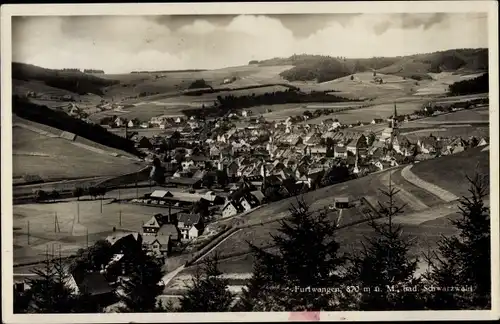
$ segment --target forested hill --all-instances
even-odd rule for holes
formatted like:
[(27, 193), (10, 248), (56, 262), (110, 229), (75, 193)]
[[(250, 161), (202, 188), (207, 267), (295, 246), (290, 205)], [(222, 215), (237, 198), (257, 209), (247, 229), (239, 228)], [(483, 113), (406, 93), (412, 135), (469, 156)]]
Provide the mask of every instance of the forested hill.
[(430, 78), (427, 73), (453, 72), (458, 71), (469, 72), (488, 71), (488, 49), (455, 49), (431, 53), (394, 57), (377, 57), (365, 59), (354, 59), (342, 57), (336, 57), (317, 55), (294, 55), (288, 58), (276, 58), (260, 61), (252, 61), (248, 64), (257, 64), (262, 66), (281, 65), (293, 65), (294, 67), (281, 73), (282, 77), (289, 81), (310, 81), (325, 82), (359, 72), (372, 71), (417, 79)]
[(120, 82), (117, 81), (100, 78), (94, 75), (84, 73), (79, 71), (67, 70), (57, 70), (47, 69), (28, 64), (12, 62), (12, 79), (27, 81), (40, 81), (51, 87), (62, 89), (82, 95), (89, 93), (99, 95), (103, 95), (103, 88)]

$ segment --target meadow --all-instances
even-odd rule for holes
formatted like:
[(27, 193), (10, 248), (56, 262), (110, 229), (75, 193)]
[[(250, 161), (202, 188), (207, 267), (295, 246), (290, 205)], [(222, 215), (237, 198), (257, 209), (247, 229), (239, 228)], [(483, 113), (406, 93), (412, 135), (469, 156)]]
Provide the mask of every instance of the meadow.
[[(73, 254), (80, 248), (84, 247), (87, 241), (87, 232), (90, 243), (100, 239), (104, 239), (113, 232), (113, 226), (119, 231), (140, 231), (143, 223), (147, 221), (156, 213), (166, 213), (169, 209), (163, 208), (126, 204), (113, 203), (108, 199), (102, 200), (69, 201), (54, 203), (30, 204), (17, 205), (13, 206), (14, 249), (14, 263), (21, 262), (35, 261), (42, 257), (47, 245), (59, 245), (62, 251), (63, 256)], [(29, 226), (30, 241), (28, 245), (28, 220)], [(172, 207), (172, 212), (179, 211)]]
[(476, 171), (487, 176), (490, 174), (489, 151), (482, 151), (483, 147), (478, 147), (461, 152), (453, 155), (445, 156), (439, 158), (421, 162), (414, 165), (411, 171), (420, 178), (436, 185), (460, 197), (464, 195), (469, 195), (469, 184), (465, 176), (473, 177)]
[(46, 180), (82, 177), (105, 176), (110, 176), (119, 175), (124, 173), (137, 171), (143, 167), (141, 164), (130, 159), (119, 157), (115, 157), (108, 153), (98, 153), (99, 147), (94, 150), (84, 148), (87, 144), (90, 149), (91, 142), (84, 139), (79, 140), (76, 144), (82, 143), (84, 146), (80, 146), (65, 139), (54, 137), (49, 137), (37, 133), (27, 129), (15, 126), (13, 129), (13, 177), (20, 177), (27, 174), (32, 175), (38, 175)]

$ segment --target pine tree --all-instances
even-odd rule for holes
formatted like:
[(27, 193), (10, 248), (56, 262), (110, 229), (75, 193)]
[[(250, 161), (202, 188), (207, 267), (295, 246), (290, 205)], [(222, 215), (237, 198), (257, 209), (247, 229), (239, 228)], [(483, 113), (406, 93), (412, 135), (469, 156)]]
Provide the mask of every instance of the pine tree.
[(156, 311), (159, 306), (157, 298), (162, 292), (164, 288), (161, 282), (163, 275), (162, 264), (156, 259), (144, 253), (139, 253), (134, 256), (134, 260), (132, 262), (133, 269), (131, 272), (130, 276), (121, 282), (122, 297), (125, 307), (122, 311), (127, 312), (151, 312)]
[(341, 266), (345, 263), (345, 257), (339, 255), (339, 245), (335, 240), (336, 224), (327, 219), (327, 210), (316, 212), (311, 211), (308, 204), (300, 197), (295, 205), (290, 206), (290, 219), (280, 221), (279, 235), (271, 235), (278, 253), (272, 253), (255, 246), (251, 245), (255, 259), (253, 277), (245, 289), (241, 304), (255, 311), (291, 311), (314, 310), (332, 310), (339, 309), (339, 300), (329, 294), (311, 291), (316, 288), (337, 287), (342, 284)]
[(217, 254), (204, 262), (202, 268), (198, 268), (193, 278), (192, 283), (185, 295), (181, 298), (179, 311), (184, 312), (228, 312), (235, 298), (228, 288), (228, 280), (220, 277), (222, 274), (218, 267), (219, 262)]
[[(450, 222), (459, 230), (458, 235), (443, 238), (439, 241), (437, 251), (426, 256), (429, 268), (424, 277), (428, 286), (441, 287), (457, 287), (460, 291), (436, 291), (428, 293), (427, 307), (431, 309), (445, 310), (472, 309), (491, 309), (491, 264), (490, 253), (491, 249), (490, 232), (490, 213), (489, 208), (485, 206), (484, 199), (487, 195), (488, 179), (485, 175), (475, 174), (474, 178), (466, 177), (470, 184), (470, 197), (464, 196), (459, 200), (460, 204), (459, 208), (461, 217)], [(465, 289), (472, 288), (472, 292)]]
[[(382, 194), (389, 199), (386, 203), (379, 202), (381, 221), (371, 218), (370, 225), (374, 231), (372, 237), (366, 237), (361, 249), (352, 254), (349, 276), (354, 304), (350, 306), (359, 310), (382, 311), (423, 309), (420, 296), (420, 280), (415, 276), (419, 258), (410, 256), (411, 238), (403, 235), (403, 228), (394, 222), (393, 217), (403, 213), (404, 205), (398, 207), (395, 201), (395, 197), (399, 190), (395, 189), (390, 182), (388, 191), (381, 190)], [(417, 292), (405, 291), (405, 287), (416, 288)], [(363, 288), (370, 288), (365, 292)]]
[(69, 276), (66, 271), (63, 263), (61, 259), (50, 260), (47, 256), (43, 268), (33, 270), (35, 277), (28, 279), (28, 285), (30, 286), (29, 293), (31, 297), (31, 301), (29, 305), (28, 312), (33, 313), (69, 313), (74, 312), (76, 304), (77, 298), (68, 284)]

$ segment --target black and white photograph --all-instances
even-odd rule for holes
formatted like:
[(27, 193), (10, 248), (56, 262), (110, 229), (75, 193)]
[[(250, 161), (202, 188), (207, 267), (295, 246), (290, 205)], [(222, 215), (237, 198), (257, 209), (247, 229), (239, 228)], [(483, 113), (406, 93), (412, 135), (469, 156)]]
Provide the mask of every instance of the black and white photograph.
[(491, 1), (394, 2), (394, 7), (377, 1), (341, 3), (255, 3), (60, 5), (2, 5), (2, 310), (4, 323), (130, 322), (283, 321), (499, 318), (498, 221), (498, 186), (498, 3)]

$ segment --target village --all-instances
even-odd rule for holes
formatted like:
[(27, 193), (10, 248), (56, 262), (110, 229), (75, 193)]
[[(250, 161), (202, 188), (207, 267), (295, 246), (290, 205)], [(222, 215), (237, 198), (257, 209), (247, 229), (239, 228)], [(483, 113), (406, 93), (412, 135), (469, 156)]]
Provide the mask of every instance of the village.
[[(385, 120), (372, 120), (372, 124), (387, 124), (386, 128), (377, 136), (353, 130), (351, 125), (345, 125), (337, 120), (327, 119), (319, 125), (293, 123), (290, 118), (281, 122), (268, 122), (245, 111), (241, 112), (237, 121), (231, 116), (211, 121), (188, 118), (162, 116), (152, 118), (148, 125), (165, 130), (162, 135), (149, 138), (135, 134), (131, 137), (138, 149), (147, 154), (146, 160), (153, 164), (150, 177), (163, 190), (156, 190), (129, 200), (131, 204), (162, 207), (169, 211), (166, 215), (155, 215), (145, 224), (141, 234), (148, 239), (143, 240), (149, 250), (162, 257), (167, 257), (172, 248), (172, 242), (189, 241), (203, 235), (207, 224), (247, 213), (262, 205), (372, 173), (403, 165), (461, 152), (469, 148), (488, 144), (488, 138), (437, 137), (432, 135), (421, 137), (414, 143), (401, 133), (400, 124), (420, 117), (416, 115), (406, 116), (397, 114), (397, 105), (394, 105), (394, 113)], [(116, 127), (134, 128), (133, 122), (116, 118)], [(182, 211), (172, 213), (171, 208)], [(340, 201), (345, 197), (333, 197)], [(452, 108), (457, 111), (465, 108)]]

